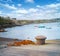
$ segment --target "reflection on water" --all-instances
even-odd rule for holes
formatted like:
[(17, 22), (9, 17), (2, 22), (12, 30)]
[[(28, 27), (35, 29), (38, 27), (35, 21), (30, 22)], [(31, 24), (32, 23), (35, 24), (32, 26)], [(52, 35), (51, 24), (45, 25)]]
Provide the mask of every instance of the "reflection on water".
[(15, 38), (24, 39), (28, 39), (35, 40), (35, 37), (38, 35), (43, 35), (47, 37), (47, 39), (60, 39), (60, 29), (59, 25), (60, 27), (60, 22), (58, 23), (46, 23), (36, 24), (32, 24), (21, 26), (10, 28), (5, 29), (8, 31), (6, 32), (2, 32), (0, 33), (0, 37), (6, 37), (9, 38), (7, 37), (11, 38)]

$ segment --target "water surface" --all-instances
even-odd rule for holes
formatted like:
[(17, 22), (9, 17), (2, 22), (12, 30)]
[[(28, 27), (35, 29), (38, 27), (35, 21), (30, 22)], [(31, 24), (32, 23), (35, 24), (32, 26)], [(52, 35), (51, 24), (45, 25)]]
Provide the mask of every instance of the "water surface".
[(36, 24), (32, 24), (21, 26), (14, 27), (10, 28), (6, 28), (7, 32), (0, 32), (0, 37), (14, 38), (23, 39), (28, 39), (35, 40), (35, 37), (38, 35), (43, 35), (47, 37), (47, 39), (50, 39), (48, 40), (53, 39), (60, 39), (60, 22), (56, 23), (58, 22), (54, 23), (44, 23)]

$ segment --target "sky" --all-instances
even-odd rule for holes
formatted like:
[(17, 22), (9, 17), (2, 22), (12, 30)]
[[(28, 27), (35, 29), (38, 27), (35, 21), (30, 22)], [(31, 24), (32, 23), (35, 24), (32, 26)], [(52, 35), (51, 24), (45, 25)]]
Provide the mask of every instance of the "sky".
[(9, 17), (18, 19), (19, 20), (32, 20), (45, 19), (49, 19), (60, 18), (60, 0), (0, 0), (0, 16), (5, 16), (5, 17), (9, 16)]

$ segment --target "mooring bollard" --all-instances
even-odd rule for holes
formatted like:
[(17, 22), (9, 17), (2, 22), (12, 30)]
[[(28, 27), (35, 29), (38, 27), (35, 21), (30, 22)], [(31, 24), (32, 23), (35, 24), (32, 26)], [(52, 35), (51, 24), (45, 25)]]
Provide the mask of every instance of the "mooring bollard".
[(37, 42), (36, 43), (37, 45), (41, 45), (45, 44), (45, 41), (46, 37), (44, 36), (36, 36), (35, 38)]

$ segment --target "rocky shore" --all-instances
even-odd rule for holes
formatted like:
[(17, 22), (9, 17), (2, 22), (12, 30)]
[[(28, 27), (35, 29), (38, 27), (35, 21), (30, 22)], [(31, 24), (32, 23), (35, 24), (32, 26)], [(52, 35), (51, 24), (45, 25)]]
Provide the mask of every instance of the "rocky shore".
[(9, 28), (18, 26), (22, 26), (23, 25), (18, 25), (14, 24), (10, 25), (8, 24), (6, 25), (0, 25), (0, 32), (6, 32), (5, 29), (5, 28)]

